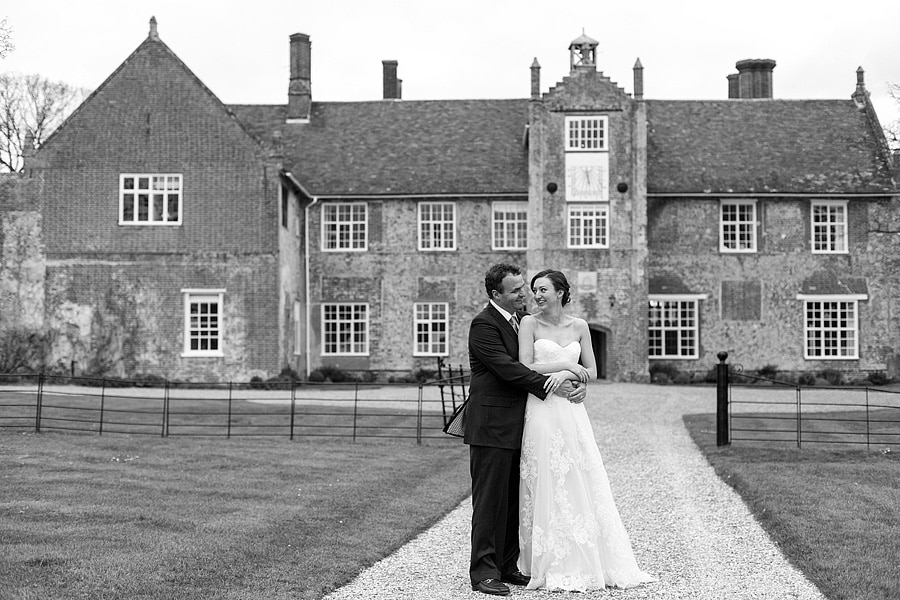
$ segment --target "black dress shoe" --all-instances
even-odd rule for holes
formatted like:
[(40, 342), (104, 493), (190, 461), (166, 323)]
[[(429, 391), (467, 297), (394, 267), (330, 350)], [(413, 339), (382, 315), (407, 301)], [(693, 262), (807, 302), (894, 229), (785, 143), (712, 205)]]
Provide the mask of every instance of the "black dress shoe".
[(527, 586), (529, 583), (531, 578), (518, 570), (512, 573), (506, 574), (501, 576), (501, 581), (512, 584), (522, 586)]
[(505, 596), (510, 594), (510, 589), (498, 580), (489, 578), (478, 582), (472, 585), (472, 590), (492, 595), (500, 595)]

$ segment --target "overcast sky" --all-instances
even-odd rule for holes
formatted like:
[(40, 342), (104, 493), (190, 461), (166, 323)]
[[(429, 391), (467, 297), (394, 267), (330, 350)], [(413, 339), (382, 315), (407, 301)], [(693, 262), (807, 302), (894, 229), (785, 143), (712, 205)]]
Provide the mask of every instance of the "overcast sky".
[(3, 3), (0, 12), (13, 30), (14, 52), (0, 63), (0, 71), (34, 73), (92, 90), (102, 83), (148, 35), (150, 16), (156, 16), (160, 37), (225, 104), (287, 103), (290, 33), (308, 33), (312, 42), (312, 100), (347, 101), (381, 99), (382, 60), (398, 60), (404, 99), (527, 98), (530, 93), (530, 67), (535, 58), (541, 63), (541, 92), (545, 92), (569, 72), (568, 44), (583, 32), (598, 41), (598, 69), (632, 94), (632, 66), (639, 57), (643, 66), (646, 99), (727, 99), (726, 75), (735, 71), (735, 61), (750, 58), (774, 58), (774, 97), (786, 99), (848, 99), (855, 89), (857, 68), (863, 66), (866, 84), (883, 125), (900, 117), (900, 110), (887, 93), (887, 83), (900, 83), (900, 0), (759, 0), (739, 3), (732, 0), (636, 0), (631, 2), (506, 0), (268, 0), (203, 2), (188, 0), (27, 0)]

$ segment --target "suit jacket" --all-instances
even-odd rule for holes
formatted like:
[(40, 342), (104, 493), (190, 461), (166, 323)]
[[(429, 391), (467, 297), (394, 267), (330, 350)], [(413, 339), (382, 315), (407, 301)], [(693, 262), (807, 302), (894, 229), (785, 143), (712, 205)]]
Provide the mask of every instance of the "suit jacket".
[[(518, 361), (518, 337), (511, 324), (490, 304), (473, 319), (470, 328), (468, 342), (471, 374), (464, 440), (465, 444), (513, 449), (521, 448), (526, 402), (529, 392), (542, 399), (547, 395), (543, 388), (547, 377), (529, 369)], [(520, 317), (526, 313), (518, 313)]]

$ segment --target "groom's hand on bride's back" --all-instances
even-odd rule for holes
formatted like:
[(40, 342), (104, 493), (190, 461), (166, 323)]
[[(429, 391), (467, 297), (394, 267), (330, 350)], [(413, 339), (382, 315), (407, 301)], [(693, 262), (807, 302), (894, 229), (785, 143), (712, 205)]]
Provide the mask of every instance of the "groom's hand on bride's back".
[(582, 403), (585, 399), (587, 387), (585, 384), (569, 380), (567, 380), (560, 385), (554, 393), (559, 396), (567, 399), (573, 403)]

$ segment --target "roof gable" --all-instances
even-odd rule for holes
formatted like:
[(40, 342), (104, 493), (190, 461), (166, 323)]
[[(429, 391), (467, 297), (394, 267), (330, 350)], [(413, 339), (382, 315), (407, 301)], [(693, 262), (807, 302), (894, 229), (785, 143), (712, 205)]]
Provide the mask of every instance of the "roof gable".
[(860, 110), (852, 100), (732, 100), (717, 101), (648, 101), (648, 193), (655, 194), (881, 194), (892, 193), (895, 187), (890, 166), (880, 140), (864, 110)]
[(123, 143), (134, 143), (134, 138), (142, 136), (149, 142), (151, 137), (159, 137), (162, 132), (180, 131), (182, 139), (192, 127), (207, 128), (207, 132), (228, 138), (230, 143), (241, 146), (244, 152), (259, 153), (261, 147), (230, 111), (158, 37), (151, 35), (87, 98), (45, 142), (36, 153), (44, 155), (39, 162), (46, 165), (48, 156), (53, 156), (60, 145), (75, 144), (95, 159), (122, 157)]

